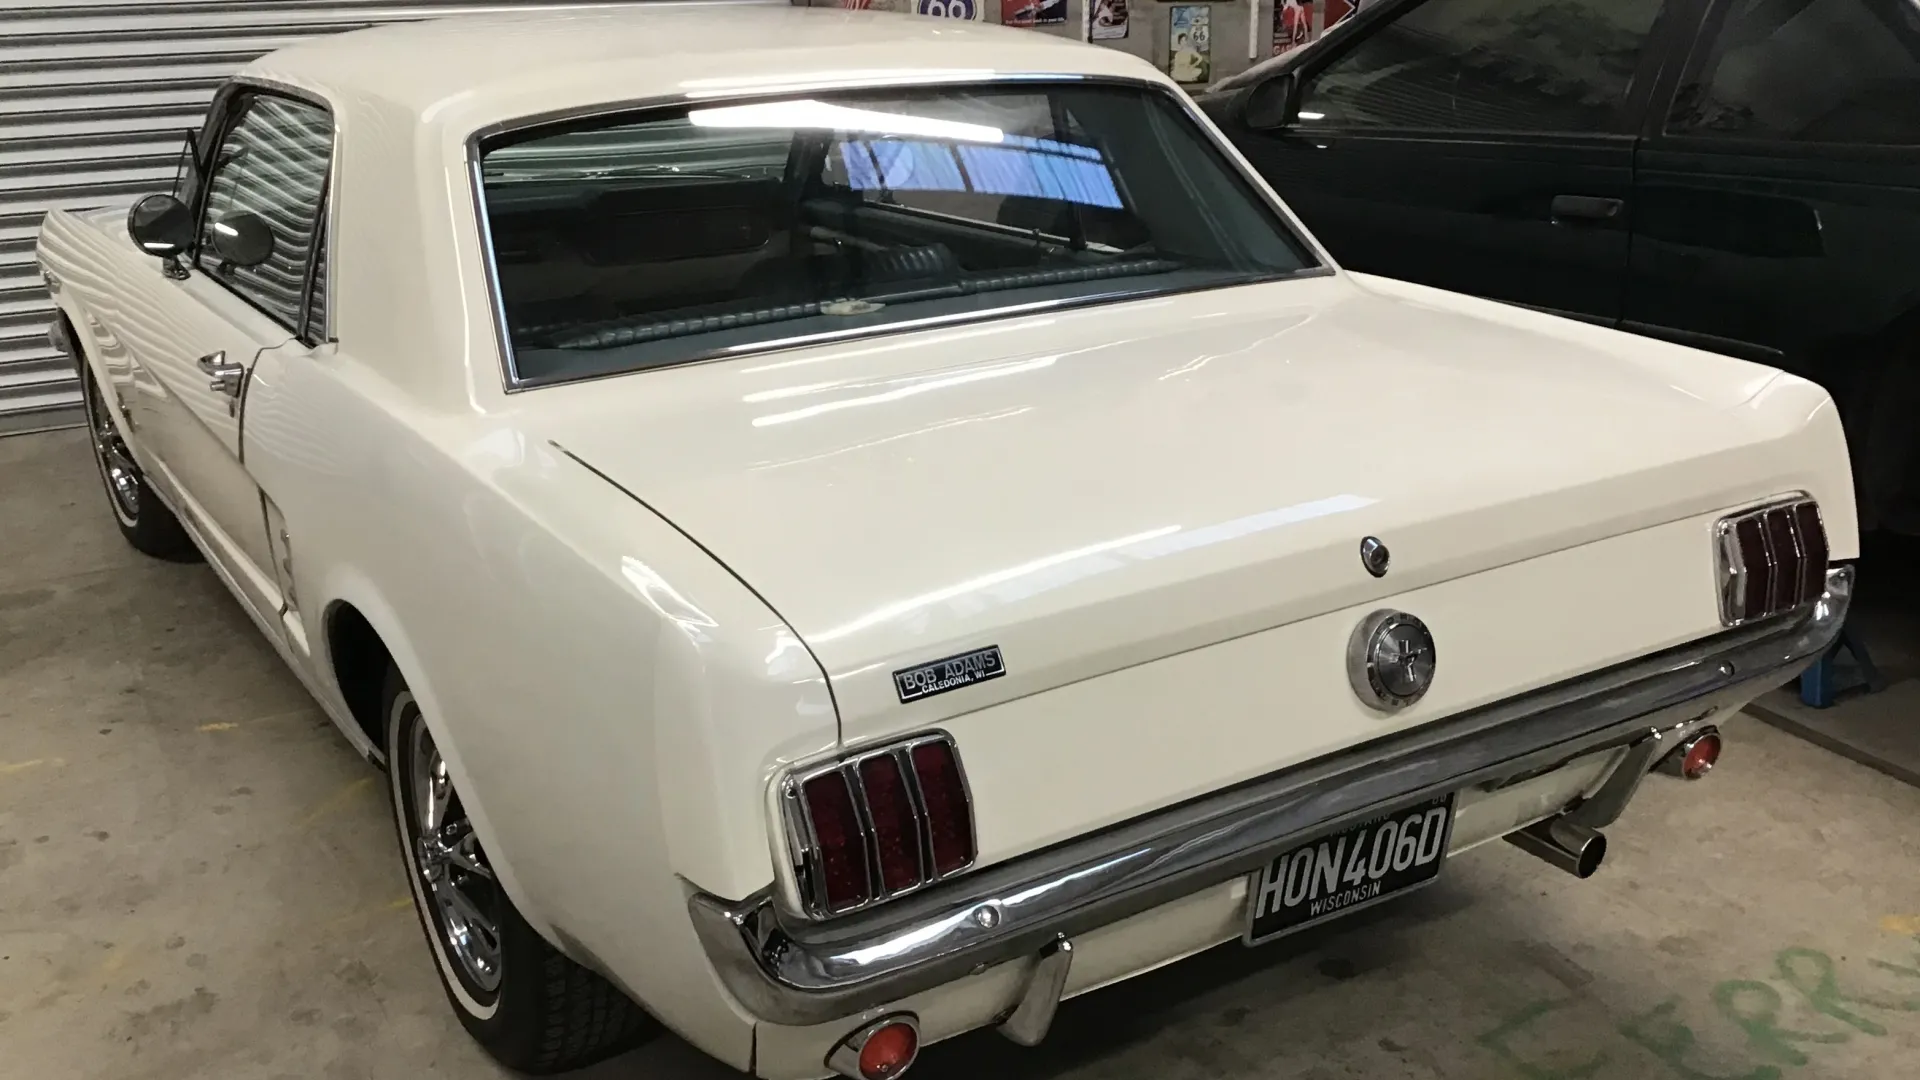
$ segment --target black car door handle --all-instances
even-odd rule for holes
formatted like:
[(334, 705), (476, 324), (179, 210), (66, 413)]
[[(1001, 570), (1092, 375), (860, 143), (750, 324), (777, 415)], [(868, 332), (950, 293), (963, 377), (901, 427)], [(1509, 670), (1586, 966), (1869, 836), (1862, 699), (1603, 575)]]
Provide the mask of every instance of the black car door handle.
[(1625, 206), (1622, 199), (1574, 195), (1560, 195), (1553, 198), (1551, 205), (1552, 218), (1557, 222), (1566, 219), (1576, 219), (1598, 221), (1609, 221), (1618, 217)]

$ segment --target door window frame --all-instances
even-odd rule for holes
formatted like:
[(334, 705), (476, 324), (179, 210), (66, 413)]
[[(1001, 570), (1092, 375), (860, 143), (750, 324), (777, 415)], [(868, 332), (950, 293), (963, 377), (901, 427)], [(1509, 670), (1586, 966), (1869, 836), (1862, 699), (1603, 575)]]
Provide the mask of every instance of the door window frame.
[(1839, 160), (1903, 164), (1920, 161), (1920, 144), (1912, 145), (1813, 141), (1669, 130), (1668, 123), (1681, 88), (1703, 68), (1737, 0), (1668, 0), (1669, 4), (1684, 5), (1693, 9), (1686, 33), (1690, 36), (1683, 54), (1676, 46), (1677, 60), (1662, 73), (1654, 102), (1645, 115), (1641, 134), (1646, 141), (1671, 150), (1821, 162)]
[[(1629, 80), (1626, 93), (1615, 106), (1613, 118), (1605, 131), (1538, 131), (1468, 128), (1383, 127), (1344, 127), (1332, 124), (1303, 130), (1296, 114), (1280, 132), (1304, 135), (1337, 135), (1344, 138), (1381, 138), (1438, 140), (1492, 136), (1504, 139), (1555, 140), (1630, 137), (1638, 135), (1666, 69), (1665, 59), (1692, 34), (1695, 22), (1688, 11), (1703, 0), (1661, 0), (1661, 7), (1647, 33), (1638, 68)], [(1327, 68), (1339, 62), (1376, 33), (1422, 5), (1441, 0), (1385, 0), (1362, 8), (1357, 17), (1342, 28), (1348, 31), (1335, 38), (1323, 38), (1311, 47), (1298, 65), (1274, 77), (1292, 76), (1297, 82), (1293, 92), (1295, 103), (1303, 102), (1311, 83)]]
[[(192, 200), (195, 246), (190, 253), (194, 269), (311, 347), (338, 340), (334, 331), (334, 295), (331, 287), (335, 262), (332, 247), (335, 236), (333, 191), (339, 166), (340, 130), (337, 115), (329, 101), (311, 91), (258, 77), (242, 76), (230, 80), (216, 95), (195, 146), (195, 167), (199, 175)], [(211, 171), (217, 152), (243, 114), (239, 104), (254, 97), (275, 97), (317, 108), (325, 114), (330, 132), (328, 166), (320, 188), (320, 203), (312, 223), (318, 242), (307, 258), (299, 310), (291, 326), (229, 282), (200, 268), (198, 242), (211, 190)], [(322, 324), (314, 334), (311, 317), (316, 289), (325, 299)]]

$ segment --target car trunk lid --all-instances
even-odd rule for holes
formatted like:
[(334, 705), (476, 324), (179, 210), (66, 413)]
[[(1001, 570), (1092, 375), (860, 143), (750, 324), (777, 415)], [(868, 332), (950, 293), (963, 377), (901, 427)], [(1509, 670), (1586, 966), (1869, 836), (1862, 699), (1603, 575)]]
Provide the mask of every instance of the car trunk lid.
[[(1815, 455), (1740, 408), (1776, 376), (1766, 369), (1497, 308), (1475, 315), (1329, 278), (1173, 297), (691, 366), (551, 391), (551, 437), (681, 528), (759, 593), (799, 634), (829, 674), (847, 743), (948, 726), (970, 762), (969, 713), (1314, 618), (1404, 602), (1407, 595), (1763, 497), (1807, 471)], [(1581, 602), (1629, 601), (1640, 585), (1687, 586), (1650, 620), (1606, 610), (1618, 632), (1469, 683), (1445, 659), (1470, 629), (1456, 624), (1440, 645), (1446, 689), (1394, 720), (1413, 723), (1588, 663), (1590, 667), (1712, 628), (1710, 543), (1689, 533), (1681, 566), (1635, 571), (1616, 549), (1592, 570), (1622, 576)], [(1129, 805), (1157, 804), (1335, 748), (1309, 736), (1281, 745), (1223, 737), (1260, 719), (1127, 713), (1124, 702), (1104, 701), (1094, 716), (1053, 709), (1024, 719), (1071, 733), (1061, 747), (1139, 736), (1138, 725), (1216, 743), (1147, 783), (1136, 768), (1113, 776), (1140, 786)], [(1004, 674), (903, 703), (894, 672), (998, 646)], [(1287, 653), (1254, 650), (1240, 667), (1207, 667), (1213, 680), (1291, 679)], [(1021, 850), (1043, 838), (1010, 822), (999, 833), (982, 822), (981, 844)], [(1359, 545), (1372, 535), (1391, 550), (1384, 578), (1363, 567)], [(1376, 720), (1330, 727), (1344, 743), (1385, 730)], [(1346, 685), (1340, 650), (1314, 661)], [(1224, 707), (1219, 687), (1190, 697)]]

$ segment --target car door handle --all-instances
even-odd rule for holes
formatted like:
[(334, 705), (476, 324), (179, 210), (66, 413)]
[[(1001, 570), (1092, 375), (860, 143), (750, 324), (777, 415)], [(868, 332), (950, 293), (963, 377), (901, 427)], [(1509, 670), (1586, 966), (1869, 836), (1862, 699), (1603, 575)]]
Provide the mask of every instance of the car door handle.
[(200, 357), (197, 362), (201, 371), (210, 376), (209, 389), (237, 398), (241, 391), (246, 368), (240, 364), (227, 362), (223, 349)]
[(1556, 223), (1566, 219), (1609, 221), (1618, 217), (1624, 208), (1623, 199), (1575, 195), (1560, 195), (1554, 197), (1551, 204), (1551, 214)]

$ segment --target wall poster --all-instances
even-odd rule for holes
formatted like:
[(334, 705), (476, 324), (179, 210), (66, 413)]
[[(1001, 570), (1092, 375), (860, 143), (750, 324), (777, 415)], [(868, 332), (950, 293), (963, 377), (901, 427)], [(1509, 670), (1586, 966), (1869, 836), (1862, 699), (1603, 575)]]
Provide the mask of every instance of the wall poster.
[(1207, 5), (1175, 5), (1170, 8), (1169, 74), (1175, 81), (1183, 83), (1203, 83), (1211, 80), (1211, 8)]
[(1315, 41), (1327, 31), (1354, 16), (1360, 9), (1363, 0), (1275, 0), (1272, 42), (1272, 55), (1280, 55)]
[(981, 21), (984, 16), (984, 0), (915, 0), (914, 9), (916, 13), (924, 16), (955, 19), (969, 21)]
[(1126, 39), (1129, 31), (1129, 14), (1126, 0), (1090, 0), (1091, 17), (1088, 39), (1095, 41)]
[(1011, 26), (1027, 27), (1063, 24), (1068, 20), (1068, 0), (1002, 0), (1002, 23)]
[(1273, 55), (1281, 55), (1306, 44), (1314, 38), (1313, 17), (1314, 0), (1276, 0), (1272, 49)]

